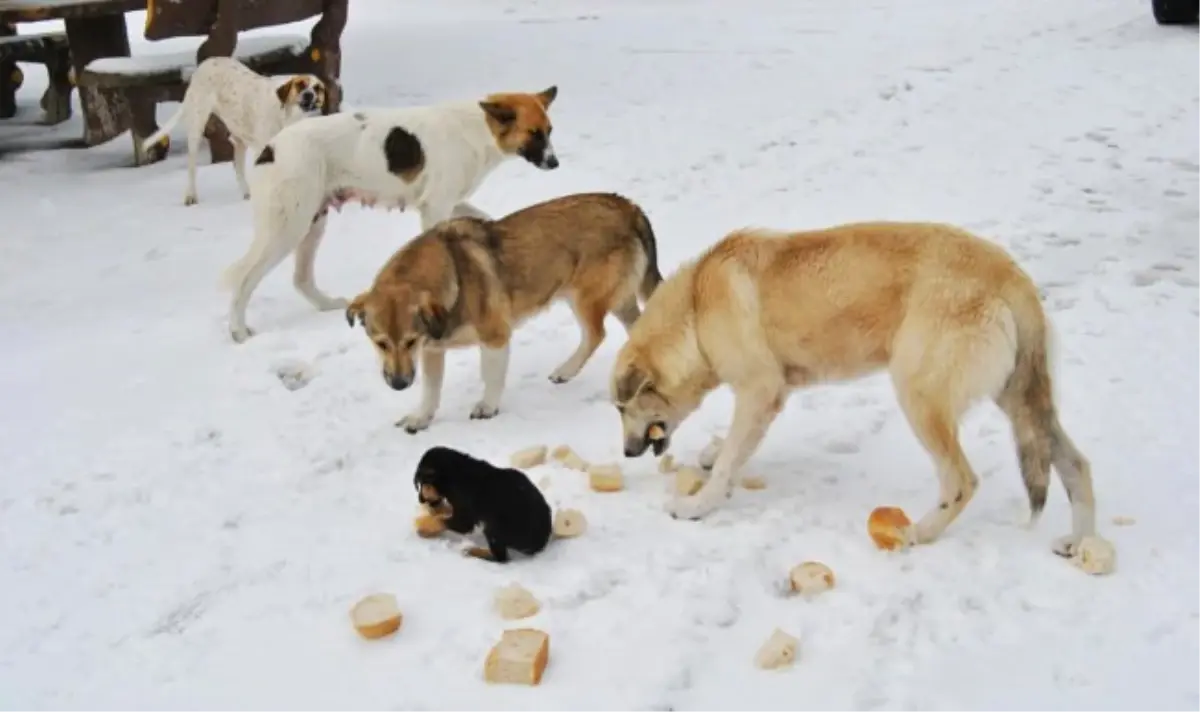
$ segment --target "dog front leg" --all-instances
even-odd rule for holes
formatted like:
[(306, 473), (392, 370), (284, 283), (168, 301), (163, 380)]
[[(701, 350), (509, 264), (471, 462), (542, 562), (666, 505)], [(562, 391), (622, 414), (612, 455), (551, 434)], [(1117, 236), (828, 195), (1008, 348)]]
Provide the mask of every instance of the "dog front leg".
[(484, 531), (487, 547), (470, 546), (464, 550), (464, 554), (472, 557), (499, 563), (505, 563), (509, 561), (510, 557), (506, 546), (490, 533), (490, 530), (485, 526)]
[(293, 283), (298, 292), (318, 311), (327, 311), (344, 309), (348, 304), (347, 299), (331, 297), (319, 289), (315, 284), (314, 269), (316, 255), (324, 234), (327, 221), (327, 212), (316, 218), (294, 253), (294, 268)]
[(466, 201), (462, 201), (454, 207), (450, 215), (456, 218), (461, 217), (474, 218), (488, 221), (492, 220), (491, 216)]
[(694, 496), (674, 498), (668, 505), (668, 512), (677, 519), (698, 519), (713, 511), (730, 492), (736, 475), (741, 467), (760, 444), (768, 428), (782, 408), (784, 397), (784, 389), (777, 387), (759, 387), (754, 389), (735, 390), (735, 403), (733, 421), (726, 440), (719, 448), (710, 478)]
[(484, 384), (484, 392), (482, 398), (471, 411), (470, 419), (488, 419), (493, 417), (498, 413), (499, 405), (506, 383), (506, 379), (510, 350), (510, 344), (506, 341), (501, 347), (490, 347), (484, 344), (480, 345), (481, 376)]
[(445, 358), (445, 352), (439, 349), (421, 348), (421, 372), (422, 392), (420, 404), (416, 410), (396, 423), (397, 426), (402, 427), (411, 435), (428, 428), (440, 404), (440, 395), (443, 382)]

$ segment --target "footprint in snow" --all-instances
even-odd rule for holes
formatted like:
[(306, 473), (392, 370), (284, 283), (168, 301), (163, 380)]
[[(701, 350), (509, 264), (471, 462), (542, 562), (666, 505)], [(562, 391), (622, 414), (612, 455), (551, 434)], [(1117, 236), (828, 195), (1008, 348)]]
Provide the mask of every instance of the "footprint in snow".
[(295, 391), (307, 386), (315, 375), (315, 371), (311, 365), (301, 361), (289, 360), (275, 363), (271, 368), (284, 387), (291, 391)]

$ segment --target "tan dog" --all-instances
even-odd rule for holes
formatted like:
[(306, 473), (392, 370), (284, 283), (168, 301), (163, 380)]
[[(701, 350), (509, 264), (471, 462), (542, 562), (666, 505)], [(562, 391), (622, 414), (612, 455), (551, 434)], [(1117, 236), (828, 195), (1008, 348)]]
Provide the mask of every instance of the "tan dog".
[(675, 429), (719, 384), (729, 383), (736, 397), (731, 429), (718, 451), (702, 454), (701, 465), (714, 468), (711, 478), (695, 496), (675, 500), (668, 508), (675, 517), (698, 518), (716, 508), (729, 493), (739, 468), (756, 449), (792, 389), (823, 382), (851, 379), (887, 368), (906, 418), (937, 467), (940, 485), (939, 501), (915, 525), (917, 543), (933, 542), (966, 507), (979, 483), (959, 444), (956, 425), (969, 406), (983, 398), (993, 398), (1012, 423), (1034, 522), (1044, 507), (1051, 463), (1058, 470), (1073, 508), (1073, 533), (1056, 541), (1055, 551), (1068, 556), (1081, 538), (1094, 533), (1094, 502), (1090, 466), (1061, 427), (1054, 404), (1046, 352), (1048, 326), (1034, 283), (1000, 247), (945, 224), (867, 223), (787, 234), (755, 230), (735, 231), (660, 285), (616, 358), (610, 392), (623, 421), (625, 456), (638, 457), (651, 445), (661, 455)]
[(355, 298), (346, 311), (349, 324), (361, 323), (379, 354), (384, 380), (395, 390), (405, 390), (416, 377), (415, 357), (420, 353), (423, 382), (421, 402), (415, 411), (397, 423), (412, 434), (428, 427), (439, 405), (446, 349), (480, 344), (484, 396), (471, 413), (471, 419), (491, 418), (497, 413), (507, 374), (510, 338), (515, 328), (559, 299), (568, 300), (579, 322), (583, 337), (576, 351), (549, 376), (554, 383), (565, 383), (578, 373), (605, 337), (604, 317), (613, 313), (628, 330), (640, 315), (638, 295), (647, 300), (661, 280), (657, 266), (656, 245), (651, 225), (640, 207), (621, 196), (595, 193), (570, 195), (536, 204), (494, 221), (472, 218), (457, 218), (439, 223), (400, 249), (380, 271), (371, 289)]

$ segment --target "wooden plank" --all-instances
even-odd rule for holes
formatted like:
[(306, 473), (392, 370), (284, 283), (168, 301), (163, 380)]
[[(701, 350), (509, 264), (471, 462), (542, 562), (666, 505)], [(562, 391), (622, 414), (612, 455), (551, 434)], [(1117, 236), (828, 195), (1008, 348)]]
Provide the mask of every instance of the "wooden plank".
[(325, 0), (192, 0), (188, 2), (171, 2), (167, 0), (147, 0), (146, 26), (143, 34), (146, 39), (153, 40), (185, 36), (209, 36), (218, 15), (218, 7), (232, 16), (234, 29), (242, 31), (275, 26), (301, 21), (321, 15), (325, 6)]
[(84, 18), (123, 13), (145, 9), (146, 5), (145, 0), (0, 0), (0, 22), (31, 22), (52, 19)]

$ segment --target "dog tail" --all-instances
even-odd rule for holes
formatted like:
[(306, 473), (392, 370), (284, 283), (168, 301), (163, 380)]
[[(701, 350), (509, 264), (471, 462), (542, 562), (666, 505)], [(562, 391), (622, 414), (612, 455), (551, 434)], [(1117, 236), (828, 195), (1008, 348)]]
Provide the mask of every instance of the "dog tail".
[(635, 221), (635, 232), (646, 256), (646, 266), (639, 289), (639, 294), (643, 301), (648, 300), (663, 279), (658, 266), (656, 238), (650, 222), (644, 211), (640, 208), (636, 208)]
[(178, 110), (154, 133), (143, 141), (141, 145), (141, 151), (147, 151), (164, 137), (168, 135), (181, 119), (185, 110), (186, 96), (184, 102), (180, 104)]
[(1052, 463), (1063, 484), (1072, 507), (1077, 530), (1094, 528), (1090, 521), (1081, 522), (1080, 517), (1094, 517), (1094, 501), (1090, 465), (1063, 429), (1056, 410), (1050, 364), (1050, 350), (1053, 334), (1033, 284), (1026, 279), (1009, 289), (1007, 302), (1016, 326), (1017, 343), (1015, 365), (996, 402), (1011, 421), (1022, 476), (1031, 507), (1031, 524), (1036, 523), (1045, 505)]

